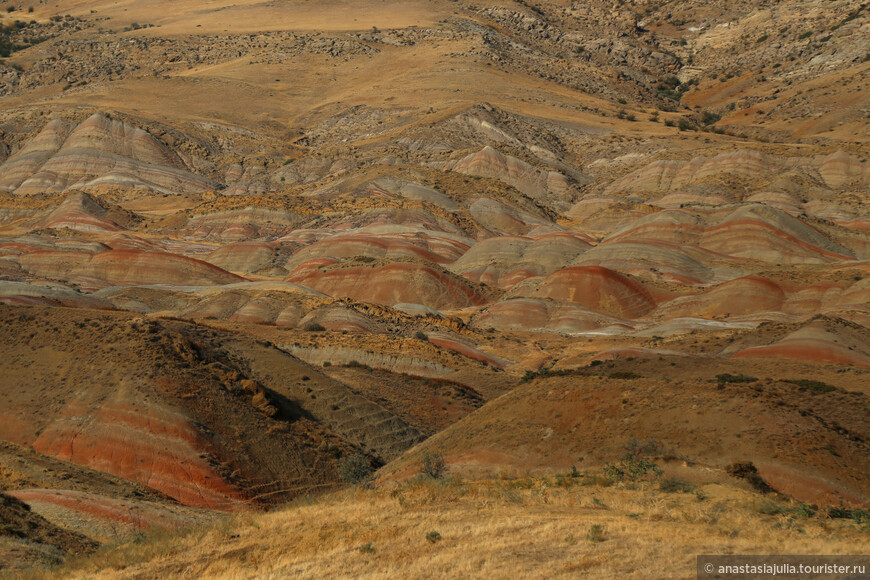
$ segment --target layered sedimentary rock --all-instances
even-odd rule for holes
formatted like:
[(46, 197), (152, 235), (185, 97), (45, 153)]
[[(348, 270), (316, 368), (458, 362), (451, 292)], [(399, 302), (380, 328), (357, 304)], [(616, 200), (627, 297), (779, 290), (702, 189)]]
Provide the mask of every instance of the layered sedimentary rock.
[(735, 279), (709, 288), (698, 294), (674, 299), (661, 306), (655, 315), (668, 318), (689, 317), (716, 318), (737, 316), (781, 310), (788, 296), (779, 284), (757, 276), (748, 276)]
[(286, 274), (283, 265), (287, 257), (296, 245), (264, 242), (239, 242), (222, 246), (213, 252), (207, 257), (206, 261), (228, 271), (246, 274), (261, 272), (268, 274), (280, 272)]
[(32, 449), (47, 455), (117, 475), (162, 491), (188, 505), (223, 510), (239, 507), (243, 494), (216, 476), (213, 467), (199, 456), (210, 445), (187, 419), (171, 409), (161, 408), (145, 410), (120, 402), (109, 402), (96, 410), (70, 405), (31, 443)]
[(442, 271), (421, 264), (401, 262), (375, 265), (355, 265), (347, 264), (319, 267), (309, 270), (303, 265), (288, 277), (287, 281), (307, 286), (334, 297), (344, 297), (381, 304), (414, 303), (440, 309), (461, 308), (485, 303), (486, 299), (468, 284)]
[(686, 187), (696, 183), (726, 175), (747, 181), (796, 170), (804, 172), (809, 178), (818, 177), (829, 187), (839, 187), (849, 184), (864, 184), (870, 177), (870, 171), (858, 158), (840, 151), (823, 158), (810, 159), (804, 158), (784, 158), (771, 155), (755, 150), (735, 150), (708, 157), (699, 156), (687, 161), (677, 160), (658, 160), (632, 172), (608, 186), (607, 191), (611, 193), (636, 193), (667, 192)]
[(415, 232), (399, 232), (362, 230), (358, 232), (340, 233), (320, 240), (294, 253), (284, 266), (291, 271), (306, 261), (327, 258), (343, 259), (362, 256), (374, 259), (388, 259), (413, 258), (439, 264), (448, 264), (454, 261), (468, 249), (468, 245), (461, 240), (454, 237), (419, 231)]
[(56, 228), (65, 228), (82, 231), (105, 232), (112, 232), (122, 230), (120, 226), (107, 217), (107, 211), (91, 197), (83, 193), (73, 193), (45, 217), (36, 224), (37, 227), (49, 229)]
[(58, 121), (51, 122), (30, 143), (0, 166), (0, 188), (21, 195), (30, 195), (43, 192), (55, 193), (105, 184), (145, 188), (167, 193), (198, 193), (213, 189), (216, 183), (190, 172), (178, 155), (147, 132), (117, 120), (111, 120), (100, 114), (95, 114), (71, 130), (68, 124)]
[(226, 242), (239, 242), (279, 236), (292, 232), (294, 225), (299, 223), (300, 217), (285, 211), (256, 207), (246, 207), (242, 209), (211, 212), (193, 215), (184, 225), (178, 228), (178, 233), (187, 238), (201, 240), (214, 239)]
[(571, 201), (577, 193), (567, 177), (555, 171), (541, 170), (515, 157), (506, 155), (488, 145), (482, 150), (454, 162), (447, 163), (444, 168), (469, 175), (497, 179), (512, 186), (529, 197), (540, 200), (554, 199), (562, 202), (562, 206), (567, 207), (566, 203)]
[(483, 227), (495, 233), (521, 235), (531, 232), (537, 228), (552, 230), (556, 229), (549, 219), (521, 210), (511, 207), (499, 201), (490, 198), (482, 197), (472, 202), (468, 208), (469, 214)]
[(622, 324), (621, 320), (573, 303), (551, 300), (528, 298), (516, 298), (497, 303), (483, 309), (473, 318), (472, 325), (477, 328), (484, 329), (557, 332), (568, 333), (580, 333), (593, 331), (606, 326)]
[(450, 266), (450, 270), (472, 281), (507, 289), (530, 277), (547, 275), (570, 263), (591, 247), (588, 237), (566, 232), (561, 232), (534, 237), (514, 237), (504, 236), (490, 238), (477, 243)]
[(814, 363), (827, 363), (870, 367), (870, 335), (866, 328), (840, 320), (821, 317), (811, 321), (797, 330), (770, 344), (747, 348), (734, 353), (734, 358), (782, 358)]
[(458, 353), (467, 358), (485, 363), (498, 368), (504, 368), (511, 362), (483, 351), (479, 346), (474, 344), (470, 341), (457, 336), (445, 333), (430, 333), (428, 336), (428, 341), (433, 344), (442, 348)]
[[(336, 482), (335, 456), (359, 445), (386, 459), (419, 441), (419, 434), (402, 421), (304, 363), (271, 346), (179, 322), (163, 322), (112, 311), (88, 316), (82, 310), (67, 310), (70, 314), (44, 326), (47, 309), (25, 311), (6, 307), (0, 312), (7, 334), (14, 334), (13, 326), (27, 329), (27, 340), (11, 344), (5, 353), (10, 363), (31, 369), (26, 377), (7, 375), (0, 382), (0, 437), (51, 457), (109, 473), (154, 489), (191, 506), (230, 511), (252, 501), (270, 503), (299, 489)], [(237, 360), (246, 360), (245, 367), (237, 367)]]
[(583, 254), (572, 264), (580, 266), (596, 265), (623, 273), (692, 285), (710, 282), (717, 277), (716, 263), (722, 257), (701, 249), (668, 242), (654, 242), (639, 243), (615, 242), (598, 245)]
[(104, 286), (123, 285), (168, 284), (187, 286), (226, 284), (244, 280), (245, 279), (202, 261), (170, 253), (135, 250), (108, 250), (96, 254), (68, 251), (39, 251), (21, 255), (18, 260), (22, 268), (34, 275), (48, 278), (68, 280), (79, 279), (88, 284), (100, 284)]
[(707, 228), (701, 237), (700, 245), (707, 249), (730, 256), (776, 263), (819, 263), (852, 259), (851, 252), (806, 224), (778, 210), (762, 205), (748, 205), (737, 210), (718, 223)]
[(518, 296), (534, 298), (547, 298), (579, 304), (594, 311), (629, 319), (643, 316), (651, 312), (656, 306), (656, 301), (650, 292), (638, 282), (607, 268), (596, 266), (582, 266), (562, 269), (533, 284), (517, 286), (512, 293)]
[(447, 211), (456, 211), (461, 207), (455, 201), (436, 189), (417, 183), (405, 180), (392, 178), (382, 178), (372, 182), (369, 186), (365, 187), (364, 191), (371, 195), (378, 195), (399, 197), (410, 200), (418, 201), (437, 206)]

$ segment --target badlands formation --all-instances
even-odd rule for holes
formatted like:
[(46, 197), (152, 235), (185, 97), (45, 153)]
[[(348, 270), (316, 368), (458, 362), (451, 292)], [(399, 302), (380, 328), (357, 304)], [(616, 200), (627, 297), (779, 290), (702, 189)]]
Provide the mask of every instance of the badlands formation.
[[(443, 455), (452, 478), (545, 478), (569, 471), (600, 484), (602, 470), (629, 450), (689, 484), (856, 518), (812, 550), (831, 554), (866, 533), (870, 478), (870, 5), (852, 0), (687, 1), (429, 0), (235, 2), (71, 0), (57, 4), (22, 0), (2, 11), (0, 82), (0, 334), (0, 574), (53, 565), (159, 530), (218, 525), (233, 513), (267, 509), (300, 498), (342, 492), (342, 464), (359, 454), (373, 470), (377, 489), (404, 489), (426, 456)], [(190, 569), (179, 563), (132, 573), (153, 578)], [(267, 573), (255, 568), (208, 572), (236, 577)], [(627, 577), (639, 571), (602, 568)]]

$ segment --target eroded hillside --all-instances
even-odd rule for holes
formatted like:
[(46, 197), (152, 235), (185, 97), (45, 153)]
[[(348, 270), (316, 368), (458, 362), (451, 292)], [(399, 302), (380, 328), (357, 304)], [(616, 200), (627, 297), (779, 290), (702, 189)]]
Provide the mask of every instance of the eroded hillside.
[[(870, 4), (844, 0), (570, 2), (537, 0), (229, 3), (73, 1), (56, 6), (23, 1), (0, 14), (0, 332), (2, 338), (0, 479), (10, 514), (36, 531), (6, 546), (21, 561), (50, 562), (145, 528), (177, 528), (339, 487), (341, 462), (358, 452), (387, 486), (412, 474), (424, 451), (442, 452), (455, 475), (541, 475), (575, 466), (592, 473), (617, 457), (632, 438), (656, 442), (654, 459), (681, 477), (727, 481), (729, 465), (751, 463), (770, 487), (796, 501), (863, 509), (870, 503), (866, 441), (870, 367)], [(61, 546), (40, 540), (53, 526), (71, 533)]]

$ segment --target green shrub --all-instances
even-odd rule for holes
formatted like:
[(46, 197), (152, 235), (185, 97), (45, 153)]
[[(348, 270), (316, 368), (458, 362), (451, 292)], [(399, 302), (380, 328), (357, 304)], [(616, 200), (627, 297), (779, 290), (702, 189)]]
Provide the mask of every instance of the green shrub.
[(369, 481), (373, 475), (374, 471), (366, 457), (360, 453), (355, 453), (339, 460), (339, 473), (342, 480), (347, 483), (354, 485), (365, 483)]
[(428, 336), (423, 332), (421, 331), (417, 331), (414, 336), (417, 339), (426, 341), (427, 339), (428, 341)]
[(586, 535), (586, 539), (591, 542), (596, 543), (604, 542), (606, 539), (605, 531), (602, 525), (598, 524), (593, 524), (590, 528)]
[(828, 507), (828, 517), (840, 519), (851, 519), (858, 523), (865, 523), (870, 522), (870, 512), (864, 509), (849, 509), (841, 507)]
[(797, 509), (797, 513), (803, 517), (807, 518), (814, 517), (816, 510), (815, 506), (811, 506), (806, 504), (801, 504)]
[(785, 382), (796, 385), (816, 393), (827, 393), (836, 390), (834, 386), (820, 381), (808, 379), (790, 379), (785, 381)]
[(358, 552), (365, 554), (372, 554), (375, 552), (375, 548), (374, 548), (372, 543), (370, 542), (366, 542), (368, 543), (364, 544), (358, 548)]
[(441, 540), (442, 538), (439, 532), (435, 531), (431, 531), (426, 534), (425, 539), (430, 543), (435, 543)]
[(765, 501), (758, 506), (758, 512), (765, 515), (781, 515), (786, 513), (787, 509), (781, 504), (777, 502), (771, 501)]
[(636, 482), (644, 480), (657, 479), (661, 476), (662, 472), (661, 468), (656, 464), (648, 459), (636, 456), (631, 453), (627, 453), (616, 463), (605, 463), (603, 467), (603, 474), (612, 482)]
[(696, 490), (696, 486), (693, 484), (677, 477), (663, 478), (659, 483), (659, 489), (664, 492), (671, 493), (690, 493)]
[(703, 111), (701, 121), (705, 125), (709, 125), (713, 124), (717, 122), (721, 119), (721, 115), (708, 111)]
[(724, 373), (716, 375), (716, 381), (720, 383), (733, 383), (742, 384), (755, 382), (759, 379), (744, 374), (734, 375), (727, 373)]
[(311, 332), (321, 332), (327, 330), (320, 323), (312, 322), (305, 325), (304, 330)]
[(613, 379), (635, 379), (642, 378), (642, 375), (633, 372), (627, 371), (620, 371), (618, 372), (610, 373), (608, 376)]
[(446, 474), (447, 468), (445, 460), (442, 453), (435, 451), (427, 451), (422, 455), (420, 473), (425, 476), (435, 479), (440, 479)]

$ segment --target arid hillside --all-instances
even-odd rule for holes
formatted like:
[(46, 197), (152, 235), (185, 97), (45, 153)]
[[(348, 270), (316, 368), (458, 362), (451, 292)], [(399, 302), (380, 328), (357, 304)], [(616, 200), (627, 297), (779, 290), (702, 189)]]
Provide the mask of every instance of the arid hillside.
[[(530, 482), (572, 473), (626, 501), (655, 503), (663, 477), (693, 486), (737, 486), (743, 504), (770, 500), (813, 515), (817, 533), (844, 514), (865, 528), (870, 498), (870, 3), (851, 0), (690, 1), (434, 0), (230, 2), (74, 0), (57, 4), (20, 0), (0, 11), (0, 494), (0, 574), (64, 562), (100, 573), (105, 546), (168, 541), (172, 572), (234, 576), (238, 568), (195, 568), (181, 529), (207, 530), (301, 498), (331, 497), (317, 518), (385, 500), (386, 490), (416, 484), (423, 459), (443, 458), (454, 483), (490, 494), (493, 479)], [(630, 576), (642, 572), (612, 566), (619, 550), (603, 558), (534, 551), (528, 574), (557, 575), (579, 570)], [(322, 577), (347, 562), (314, 545), (298, 559), (252, 570)], [(643, 485), (606, 477), (626, 454), (663, 470)], [(371, 474), (370, 489), (348, 500), (349, 466)], [(812, 551), (848, 551), (853, 531), (813, 544)], [(411, 563), (370, 569), (370, 574), (426, 575)], [(470, 564), (444, 572), (480, 577), (504, 572)], [(456, 523), (477, 510), (459, 493)], [(163, 574), (140, 557), (142, 577)], [(454, 549), (465, 550), (477, 541), (466, 536)]]

